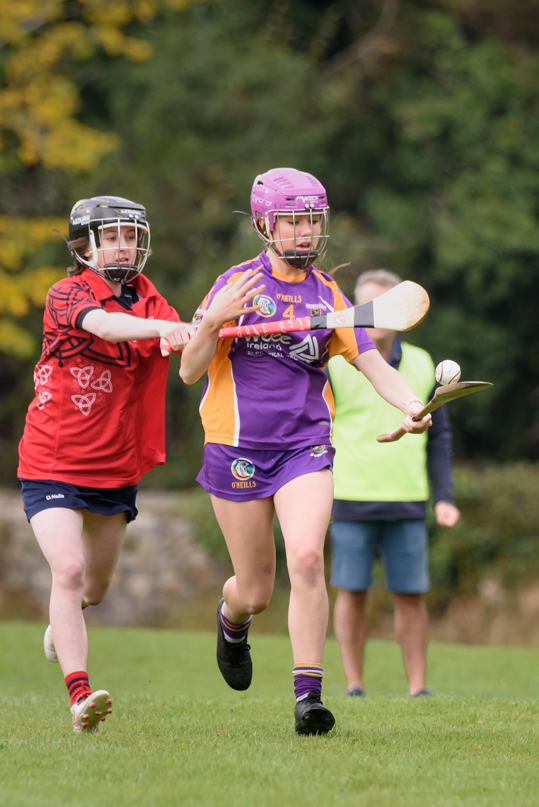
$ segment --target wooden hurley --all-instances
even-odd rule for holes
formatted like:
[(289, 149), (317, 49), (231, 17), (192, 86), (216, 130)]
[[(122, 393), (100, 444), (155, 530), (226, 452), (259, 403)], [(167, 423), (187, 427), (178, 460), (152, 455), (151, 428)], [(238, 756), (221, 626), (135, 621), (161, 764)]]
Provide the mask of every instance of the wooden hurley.
[[(474, 381), (467, 382), (456, 382), (443, 386), (437, 388), (431, 401), (417, 413), (414, 415), (413, 420), (418, 421), (441, 406), (452, 400), (477, 392), (485, 390), (491, 387), (492, 383), (488, 382)], [(406, 433), (402, 426), (392, 432), (378, 436), (376, 440), (380, 443), (394, 442), (400, 439)]]
[[(221, 328), (219, 338), (238, 338), (323, 329), (352, 328), (356, 327), (379, 328), (398, 331), (408, 331), (422, 322), (429, 310), (430, 302), (428, 294), (422, 286), (411, 281), (404, 281), (371, 301), (360, 305), (320, 315), (266, 322), (263, 318), (257, 323)], [(160, 343), (162, 356), (168, 356), (171, 351), (169, 340), (162, 338)]]
[(278, 333), (309, 331), (320, 329), (352, 328), (356, 327), (379, 328), (400, 331), (407, 331), (417, 326), (425, 317), (431, 304), (426, 289), (411, 281), (404, 281), (371, 301), (357, 306), (316, 316), (308, 316), (286, 320), (266, 322), (262, 320), (252, 324), (222, 328), (219, 334), (220, 338), (238, 338), (252, 336), (261, 336)]

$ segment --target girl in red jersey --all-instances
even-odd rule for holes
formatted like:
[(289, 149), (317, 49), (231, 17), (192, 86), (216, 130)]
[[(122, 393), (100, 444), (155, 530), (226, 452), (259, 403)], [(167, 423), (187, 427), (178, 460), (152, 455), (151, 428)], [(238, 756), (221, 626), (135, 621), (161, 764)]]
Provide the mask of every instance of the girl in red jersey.
[(326, 191), (314, 176), (294, 169), (275, 169), (256, 177), (251, 196), (252, 222), (266, 249), (251, 261), (235, 266), (220, 276), (194, 316), (200, 327), (182, 356), (181, 377), (188, 385), (208, 373), (200, 410), (206, 437), (203, 468), (198, 479), (209, 493), (233, 563), (234, 575), (225, 583), (217, 614), (217, 661), (223, 677), (234, 690), (246, 690), (251, 683), (252, 666), (247, 636), (252, 616), (264, 610), (270, 601), (276, 572), (272, 521), (276, 511), (285, 542), (290, 583), (289, 627), (294, 659), (295, 729), (298, 734), (320, 734), (330, 731), (336, 721), (321, 701), (324, 644), (328, 620), (328, 599), (324, 576), (323, 548), (333, 500), (332, 466), (334, 450), (331, 444), (333, 397), (323, 368), (332, 355), (342, 355), (364, 373), (382, 397), (405, 414), (404, 430), (419, 434), (431, 425), (430, 415), (416, 423), (411, 418), (422, 406), (403, 377), (383, 360), (364, 329), (319, 330), (244, 339), (219, 339), (220, 326), (238, 319), (242, 324), (306, 316), (350, 307), (334, 280), (314, 266), (326, 246), (328, 211)]
[(136, 486), (143, 474), (164, 460), (164, 406), (168, 361), (160, 353), (160, 338), (168, 341), (168, 347), (181, 352), (193, 333), (191, 326), (180, 322), (176, 312), (141, 273), (149, 254), (150, 232), (144, 207), (120, 197), (96, 197), (79, 201), (71, 211), (68, 246), (76, 262), (65, 278), (50, 289), (45, 306), (43, 352), (35, 370), (36, 396), (30, 405), (20, 449), (19, 470), (25, 512), (52, 572), (50, 623), (45, 635), (45, 654), (50, 661), (60, 661), (71, 700), (72, 723), (76, 732), (96, 730), (111, 710), (112, 700), (107, 690), (91, 691), (87, 673), (88, 642), (82, 608), (100, 603), (108, 591), (127, 524), (136, 517)]

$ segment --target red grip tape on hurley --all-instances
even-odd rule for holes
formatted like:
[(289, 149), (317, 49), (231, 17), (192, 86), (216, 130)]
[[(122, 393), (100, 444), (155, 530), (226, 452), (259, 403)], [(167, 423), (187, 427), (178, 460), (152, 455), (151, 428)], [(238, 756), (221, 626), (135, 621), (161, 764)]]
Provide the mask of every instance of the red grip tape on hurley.
[(260, 336), (290, 332), (296, 332), (310, 330), (310, 326), (311, 316), (304, 317), (281, 321), (263, 322), (253, 324), (222, 328), (219, 333), (219, 338), (239, 338), (251, 336)]

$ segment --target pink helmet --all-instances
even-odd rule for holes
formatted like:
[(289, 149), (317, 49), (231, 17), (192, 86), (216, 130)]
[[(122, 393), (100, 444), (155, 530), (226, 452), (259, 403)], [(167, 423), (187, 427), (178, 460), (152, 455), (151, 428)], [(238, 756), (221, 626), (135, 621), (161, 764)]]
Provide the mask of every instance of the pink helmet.
[[(311, 174), (291, 168), (276, 168), (256, 177), (251, 193), (252, 222), (255, 229), (266, 245), (279, 257), (295, 268), (307, 268), (325, 252), (327, 246), (329, 215), (326, 190), (318, 180)], [(311, 231), (311, 242), (308, 250), (297, 250), (294, 234), (294, 249), (279, 253), (274, 245), (284, 239), (278, 238), (278, 216), (293, 217), (295, 227), (296, 217), (310, 215)], [(319, 235), (313, 235), (313, 215), (322, 223)], [(262, 226), (260, 219), (264, 222)]]

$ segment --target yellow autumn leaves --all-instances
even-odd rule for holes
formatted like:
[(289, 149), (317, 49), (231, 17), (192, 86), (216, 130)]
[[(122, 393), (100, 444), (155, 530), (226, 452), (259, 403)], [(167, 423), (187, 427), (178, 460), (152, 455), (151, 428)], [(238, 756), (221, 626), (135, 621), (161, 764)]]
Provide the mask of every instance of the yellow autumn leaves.
[[(91, 171), (103, 157), (118, 148), (118, 138), (112, 133), (97, 130), (77, 120), (80, 104), (78, 88), (72, 75), (100, 50), (110, 57), (142, 62), (150, 58), (153, 53), (148, 42), (124, 32), (126, 27), (138, 23), (147, 23), (163, 8), (180, 11), (189, 6), (192, 0), (81, 0), (4, 0), (0, 5), (0, 109), (0, 178), (18, 167), (41, 165), (47, 170), (60, 170), (72, 173)], [(14, 217), (0, 217), (0, 350), (23, 356), (31, 353), (35, 346), (32, 338), (15, 323), (14, 318), (24, 315), (32, 304), (43, 305), (49, 285), (65, 274), (65, 267), (40, 266), (36, 269), (36, 254), (40, 247), (59, 238), (52, 229), (66, 230), (66, 222), (53, 219), (29, 219)]]

